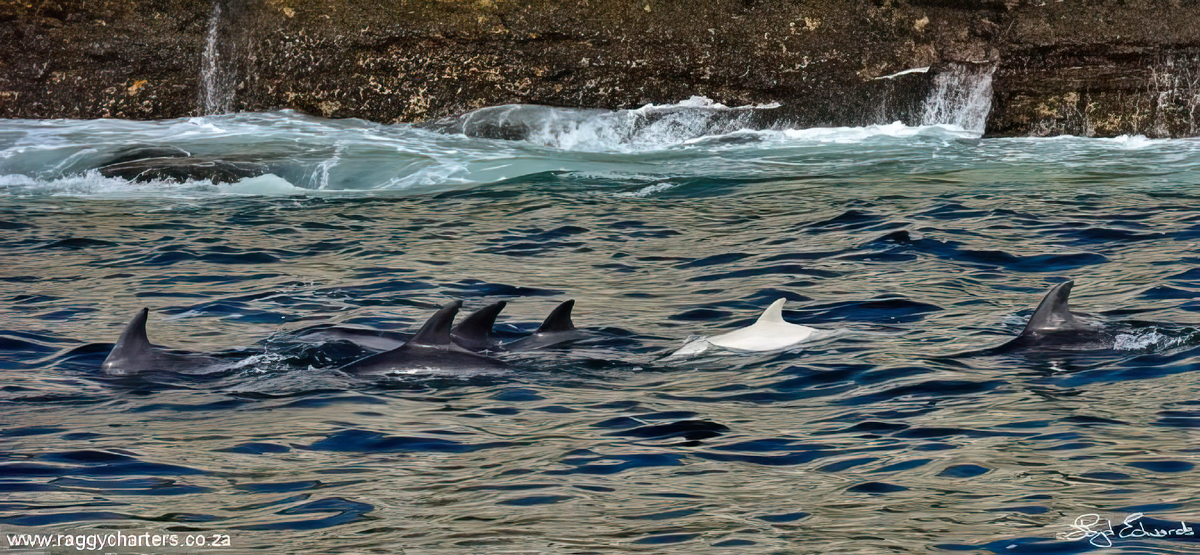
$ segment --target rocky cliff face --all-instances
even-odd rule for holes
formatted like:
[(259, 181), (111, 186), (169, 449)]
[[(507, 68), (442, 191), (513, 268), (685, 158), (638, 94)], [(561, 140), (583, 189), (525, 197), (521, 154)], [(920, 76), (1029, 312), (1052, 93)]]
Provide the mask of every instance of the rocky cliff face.
[[(678, 101), (698, 94), (728, 105), (780, 103), (763, 125), (853, 125), (929, 119), (930, 100), (962, 75), (992, 77), (992, 108), (985, 127), (989, 135), (1105, 135), (1192, 136), (1200, 134), (1200, 5), (1194, 0), (1081, 1), (1077, 0), (714, 0), (700, 3), (675, 0), (386, 0), (368, 3), (348, 0), (122, 0), (12, 0), (0, 5), (0, 117), (167, 118), (210, 112), (289, 108), (329, 117), (355, 117), (386, 122), (431, 122), (490, 105), (517, 103), (612, 109)], [(908, 69), (932, 68), (887, 78)]]

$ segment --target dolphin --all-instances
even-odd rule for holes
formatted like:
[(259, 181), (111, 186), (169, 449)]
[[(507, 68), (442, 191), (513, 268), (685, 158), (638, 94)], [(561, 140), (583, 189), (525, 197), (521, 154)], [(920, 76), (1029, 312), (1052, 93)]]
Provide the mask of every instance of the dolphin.
[(1016, 349), (1032, 349), (1045, 348), (1075, 350), (1109, 349), (1113, 347), (1116, 336), (1100, 327), (1081, 323), (1070, 310), (1068, 300), (1074, 284), (1073, 280), (1068, 280), (1050, 288), (1021, 333), (1017, 337), (991, 351), (1006, 351)]
[(149, 309), (144, 307), (131, 320), (106, 358), (101, 365), (101, 370), (106, 374), (112, 376), (125, 376), (156, 371), (194, 371), (219, 365), (219, 360), (211, 357), (187, 353), (170, 352), (163, 347), (152, 345), (147, 337), (146, 326)]
[(491, 337), (491, 331), (497, 317), (507, 304), (505, 301), (500, 301), (481, 308), (466, 318), (451, 330), (451, 340), (457, 345), (465, 349), (476, 352), (501, 350), (500, 343)]
[(735, 351), (764, 352), (783, 350), (812, 338), (822, 331), (811, 327), (789, 323), (783, 319), (782, 312), (786, 299), (780, 298), (771, 304), (763, 313), (754, 324), (725, 334), (692, 340), (668, 357), (672, 359), (701, 354), (711, 346), (716, 346)]
[[(369, 351), (380, 352), (393, 350), (412, 338), (411, 334), (323, 324), (300, 332), (297, 337), (305, 340), (326, 341), (347, 341)], [(507, 302), (501, 301), (483, 307), (452, 328), (451, 339), (453, 343), (467, 350), (475, 352), (500, 350), (499, 342), (491, 337), (491, 330), (500, 311), (506, 306)]]
[(411, 340), (395, 349), (363, 358), (341, 367), (342, 372), (359, 375), (380, 375), (400, 371), (435, 368), (440, 369), (501, 369), (506, 367), (502, 361), (470, 352), (452, 343), (451, 329), (454, 319), (462, 304), (460, 300), (445, 305), (429, 319)]
[(550, 313), (538, 329), (529, 336), (505, 343), (500, 346), (503, 350), (512, 352), (536, 350), (567, 342), (575, 341), (589, 337), (586, 332), (576, 329), (571, 319), (571, 314), (575, 301), (571, 299), (560, 304)]
[(321, 324), (301, 331), (296, 336), (301, 339), (320, 342), (343, 341), (351, 342), (363, 349), (374, 352), (381, 352), (391, 350), (405, 343), (412, 335), (392, 332), (325, 324)]
[(770, 305), (753, 325), (725, 334), (708, 338), (708, 343), (728, 349), (747, 351), (770, 351), (781, 350), (804, 341), (813, 336), (819, 330), (806, 326), (788, 323), (783, 319), (782, 310), (787, 299), (781, 298)]

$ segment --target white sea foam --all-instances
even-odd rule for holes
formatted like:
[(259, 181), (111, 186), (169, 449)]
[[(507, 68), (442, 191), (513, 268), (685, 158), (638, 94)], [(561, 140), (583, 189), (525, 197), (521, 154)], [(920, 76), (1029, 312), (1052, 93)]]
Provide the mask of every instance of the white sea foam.
[(697, 138), (727, 134), (748, 129), (753, 112), (778, 108), (780, 104), (774, 103), (730, 107), (701, 96), (695, 96), (673, 104), (649, 104), (630, 110), (576, 109), (529, 105), (513, 105), (484, 108), (463, 116), (451, 129), (473, 137), (518, 138), (535, 145), (568, 151), (603, 152), (632, 152), (667, 149)]
[(676, 361), (696, 357), (708, 351), (713, 345), (708, 341), (706, 336), (692, 335), (685, 340), (684, 345), (663, 359), (665, 361)]
[(779, 132), (789, 140), (836, 143), (855, 143), (877, 138), (904, 138), (920, 136), (940, 136), (950, 138), (976, 138), (980, 134), (955, 125), (936, 125), (908, 126), (899, 121), (888, 124), (857, 127), (839, 127), (786, 130)]
[(1138, 150), (1161, 145), (1167, 143), (1168, 140), (1160, 139), (1152, 139), (1142, 135), (1120, 135), (1120, 136), (1098, 140), (1102, 143), (1107, 143), (1117, 148), (1125, 150)]
[(672, 189), (679, 185), (675, 183), (658, 183), (646, 186), (636, 191), (624, 192), (614, 194), (615, 197), (632, 198), (642, 198), (653, 194)]
[(0, 175), (0, 193), (16, 196), (37, 195), (77, 196), (86, 197), (120, 197), (153, 195), (173, 197), (193, 197), (198, 193), (212, 192), (213, 188), (209, 181), (179, 183), (172, 181), (153, 180), (146, 182), (132, 182), (118, 177), (106, 177), (93, 170), (83, 174), (45, 180), (18, 174)]
[(1125, 334), (1119, 334), (1115, 339), (1113, 349), (1130, 351), (1139, 350), (1144, 350), (1150, 348), (1166, 348), (1178, 343), (1179, 338), (1171, 338), (1156, 331), (1152, 331), (1141, 335)]
[(286, 360), (286, 357), (278, 353), (261, 353), (252, 355), (229, 366), (229, 369), (240, 369), (250, 367), (255, 368), (258, 373), (265, 373), (268, 366)]
[[(117, 120), (0, 120), (0, 196), (51, 195), (112, 198), (182, 198), (190, 200), (227, 195), (287, 195), (350, 192), (358, 194), (426, 194), (520, 180), (526, 176), (559, 174), (564, 183), (605, 188), (611, 183), (624, 186), (608, 193), (633, 199), (660, 193), (693, 177), (725, 179), (784, 179), (797, 175), (831, 175), (843, 170), (849, 144), (879, 150), (884, 157), (916, 155), (929, 168), (950, 164), (959, 156), (995, 156), (1057, 171), (1072, 164), (1095, 163), (1089, 152), (1141, 150), (1188, 163), (1200, 147), (1200, 142), (1130, 136), (1111, 138), (1006, 139), (967, 144), (957, 140), (979, 138), (979, 132), (951, 124), (909, 126), (899, 122), (855, 127), (753, 129), (774, 104), (728, 107), (699, 96), (674, 104), (650, 104), (634, 110), (578, 110), (533, 106), (499, 107), (477, 111), (461, 125), (519, 125), (520, 140), (483, 139), (402, 125), (385, 125), (353, 120), (326, 120), (289, 112), (231, 114), (149, 122)], [(97, 169), (149, 146), (192, 157), (197, 165), (215, 162), (263, 164), (269, 174), (218, 186), (207, 180), (138, 182), (119, 177), (105, 177)], [(587, 184), (596, 175), (605, 183)]]
[(240, 195), (271, 196), (304, 194), (312, 192), (295, 186), (286, 180), (273, 174), (267, 174), (244, 179), (234, 183), (217, 185), (218, 191), (225, 194)]
[(247, 178), (234, 183), (214, 185), (210, 180), (192, 180), (181, 182), (157, 179), (143, 182), (132, 181), (119, 177), (107, 177), (92, 169), (84, 174), (44, 180), (18, 174), (0, 175), (0, 193), (16, 196), (43, 195), (122, 198), (151, 196), (192, 199), (218, 193), (234, 195), (249, 195), (264, 196), (305, 194), (313, 191), (296, 187), (289, 182), (272, 174)]

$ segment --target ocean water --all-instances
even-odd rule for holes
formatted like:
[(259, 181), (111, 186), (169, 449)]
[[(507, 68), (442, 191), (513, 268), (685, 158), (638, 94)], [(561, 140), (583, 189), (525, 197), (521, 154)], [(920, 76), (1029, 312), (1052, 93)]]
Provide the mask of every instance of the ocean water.
[[(988, 139), (953, 125), (801, 129), (754, 127), (753, 108), (731, 109), (696, 100), (616, 114), (513, 106), (443, 129), (318, 119), (284, 111), (162, 121), (0, 121), (0, 533), (201, 534), (237, 553), (931, 553), (1196, 552), (1200, 532), (1140, 538), (1123, 520), (1149, 531), (1200, 529), (1200, 313), (1200, 141), (1115, 138)], [(409, 333), (445, 302), (462, 299), (467, 311), (505, 299), (496, 332), (511, 339), (530, 332), (557, 303), (575, 298), (574, 323), (593, 337), (575, 344), (505, 356), (510, 368), (487, 373), (434, 368), (380, 378), (352, 377), (336, 369), (368, 352), (352, 343), (305, 338), (305, 332), (328, 324)], [(1116, 338), (1103, 348), (988, 351), (1017, 335), (1049, 286), (1075, 279), (1072, 308)], [(100, 365), (128, 320), (144, 306), (154, 343), (220, 358), (227, 367), (214, 373), (158, 372), (120, 379), (103, 376)], [(708, 352), (695, 358), (666, 359), (688, 340), (745, 327), (779, 297), (787, 320), (832, 332), (821, 340), (774, 353)], [(229, 180), (139, 181), (101, 170), (129, 152), (173, 148), (198, 169), (236, 161), (259, 175)], [(121, 551), (209, 553), (208, 548)]]

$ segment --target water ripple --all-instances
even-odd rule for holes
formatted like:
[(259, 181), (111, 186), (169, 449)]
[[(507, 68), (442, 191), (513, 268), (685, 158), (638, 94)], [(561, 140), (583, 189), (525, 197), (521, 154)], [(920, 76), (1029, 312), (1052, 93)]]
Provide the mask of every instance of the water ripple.
[[(765, 131), (641, 150), (564, 151), (543, 145), (437, 134), (401, 126), (317, 120), (290, 113), (165, 122), (8, 122), (0, 146), (0, 249), (6, 260), (0, 306), (0, 439), (0, 524), (37, 531), (158, 530), (233, 533), (239, 552), (552, 552), (857, 553), (951, 551), (1012, 553), (1100, 551), (1084, 542), (1058, 539), (1079, 515), (1146, 513), (1154, 525), (1196, 521), (1190, 497), (1197, 450), (1189, 433), (1200, 427), (1197, 176), (1200, 160), (1194, 141), (963, 138), (938, 129)], [(346, 375), (337, 368), (378, 348), (320, 333), (346, 328), (395, 342), (410, 337), (432, 312), (452, 299), (472, 308), (506, 300), (494, 333), (505, 341), (530, 334), (559, 302), (575, 298), (573, 321), (590, 339), (539, 351), (501, 354), (510, 369), (497, 373), (420, 372), (377, 380)], [(343, 145), (322, 193), (255, 196), (208, 183), (136, 183), (89, 174), (87, 161), (139, 144), (185, 145), (200, 156), (254, 155), (268, 161), (280, 180), (305, 188), (333, 153), (330, 141)], [(1050, 284), (1075, 279), (1071, 307), (1116, 338), (1107, 349), (988, 351), (1018, 335)], [(164, 371), (131, 378), (106, 378), (97, 371), (130, 317), (143, 307), (151, 308), (149, 337), (167, 349), (213, 356), (228, 367), (202, 377)], [(664, 359), (689, 337), (712, 336), (751, 324), (779, 297), (787, 320), (828, 331), (829, 337), (773, 353), (712, 352), (684, 362)], [(1113, 550), (1172, 553), (1192, 547), (1189, 537), (1118, 542)], [(240, 184), (278, 192), (280, 182)]]

